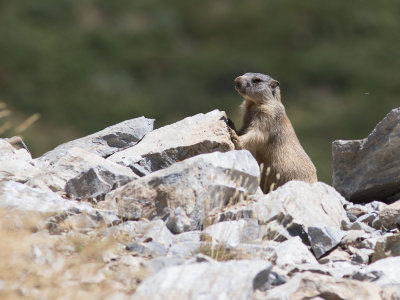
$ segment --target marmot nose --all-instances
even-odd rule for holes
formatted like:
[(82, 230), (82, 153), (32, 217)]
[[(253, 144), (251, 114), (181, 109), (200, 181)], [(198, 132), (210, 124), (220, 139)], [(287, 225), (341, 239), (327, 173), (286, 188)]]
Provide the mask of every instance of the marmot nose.
[(243, 78), (240, 76), (238, 77), (234, 80), (235, 86), (237, 88), (241, 88), (244, 82)]

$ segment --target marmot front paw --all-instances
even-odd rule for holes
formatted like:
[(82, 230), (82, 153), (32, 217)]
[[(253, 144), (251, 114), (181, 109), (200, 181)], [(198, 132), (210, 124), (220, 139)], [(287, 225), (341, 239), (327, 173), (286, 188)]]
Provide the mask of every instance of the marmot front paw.
[(235, 149), (241, 149), (240, 144), (239, 137), (235, 131), (234, 129), (230, 128), (229, 127), (230, 135), (231, 139), (235, 147)]

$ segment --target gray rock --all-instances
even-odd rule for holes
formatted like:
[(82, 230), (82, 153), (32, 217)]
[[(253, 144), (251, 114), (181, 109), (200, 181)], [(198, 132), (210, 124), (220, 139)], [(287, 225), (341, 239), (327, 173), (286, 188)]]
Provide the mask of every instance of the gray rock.
[(33, 165), (33, 161), (29, 152), (24, 148), (16, 148), (10, 143), (8, 139), (0, 139), (0, 181), (9, 180), (20, 182), (25, 182), (39, 174), (41, 170)]
[(244, 219), (236, 221), (227, 221), (218, 223), (211, 225), (204, 229), (203, 234), (203, 240), (209, 240), (213, 242), (213, 243), (222, 244), (229, 248), (235, 248), (241, 243), (249, 243), (253, 242), (259, 238), (259, 229), (257, 221), (253, 219), (249, 219), (245, 220)]
[(379, 211), (379, 220), (384, 229), (389, 230), (397, 228), (400, 228), (400, 200), (386, 206)]
[(273, 241), (263, 241), (262, 243), (252, 244), (242, 243), (232, 250), (236, 251), (240, 255), (249, 259), (259, 259), (269, 261), (276, 261), (277, 257), (277, 253), (276, 248), (281, 244)]
[(186, 242), (182, 242), (174, 243), (168, 250), (167, 258), (168, 257), (183, 258), (187, 258), (191, 257), (197, 253), (199, 253), (203, 243), (199, 241), (188, 241)]
[(363, 266), (359, 264), (356, 264), (350, 261), (340, 260), (336, 261), (334, 261), (327, 264), (330, 270), (331, 275), (336, 278), (348, 278), (360, 270)]
[(367, 225), (368, 224), (356, 220), (356, 221), (352, 223), (348, 222), (343, 222), (342, 224), (342, 228), (345, 230), (361, 230), (367, 233), (371, 233), (375, 231), (376, 231), (376, 229)]
[(236, 219), (243, 217), (256, 218), (260, 224), (266, 224), (264, 232), (264, 239), (272, 240), (281, 242), (285, 240), (290, 239), (294, 236), (300, 236), (306, 245), (311, 245), (317, 259), (335, 247), (340, 241), (344, 234), (341, 230), (341, 223), (350, 223), (344, 210), (342, 205), (347, 204), (344, 198), (331, 187), (323, 183), (316, 183), (311, 185), (300, 181), (292, 181), (279, 188), (275, 191), (263, 196), (255, 198), (255, 203), (244, 206), (240, 203), (232, 207), (228, 207), (216, 217), (217, 220)]
[(36, 163), (40, 165), (50, 165), (54, 163), (69, 150), (76, 147), (105, 158), (120, 150), (136, 145), (145, 135), (153, 130), (154, 120), (143, 117), (128, 120), (106, 128), (100, 131), (85, 137), (80, 138), (63, 144), (48, 152), (36, 159)]
[(142, 141), (137, 145), (116, 153), (108, 158), (109, 160), (131, 168), (136, 173), (141, 176), (146, 175), (152, 172), (169, 167), (174, 163), (200, 154), (218, 151), (224, 152), (235, 149), (230, 137), (230, 131), (226, 122), (227, 118), (225, 112), (215, 110), (206, 114), (198, 114), (194, 116), (186, 118), (173, 124), (162, 127), (153, 131), (144, 137)]
[(304, 263), (306, 264), (287, 265), (284, 270), (285, 271), (287, 276), (292, 278), (295, 274), (299, 273), (310, 272), (314, 273), (327, 275), (341, 278), (335, 271), (332, 263), (328, 264), (310, 263)]
[(139, 241), (146, 242), (154, 241), (164, 245), (166, 248), (170, 247), (173, 241), (173, 235), (167, 228), (165, 224), (162, 220), (154, 220), (150, 222), (142, 229), (141, 235), (139, 239)]
[(130, 183), (108, 194), (106, 201), (112, 201), (118, 199), (118, 215), (125, 219), (153, 218), (157, 216), (165, 219), (171, 210), (181, 207), (191, 220), (191, 229), (200, 229), (207, 211), (236, 202), (246, 197), (246, 195), (255, 193), (258, 187), (259, 168), (257, 163), (249, 151), (241, 150), (222, 153), (218, 152), (200, 155), (175, 164), (166, 169), (155, 172)]
[(122, 237), (126, 237), (132, 240), (132, 242), (142, 243), (146, 243), (154, 241), (163, 245), (168, 249), (173, 242), (174, 235), (169, 231), (162, 220), (155, 220), (151, 221), (127, 221), (120, 224), (112, 227), (105, 230), (103, 234), (106, 236)]
[[(127, 242), (129, 243), (135, 241), (137, 236), (140, 232), (137, 228), (137, 227), (142, 226), (148, 222), (132, 221), (127, 221), (119, 224), (115, 226), (110, 227), (106, 229), (102, 232), (103, 236), (107, 237), (111, 236), (118, 239), (119, 238), (124, 238), (129, 241)], [(138, 226), (137, 223), (141, 224)]]
[[(153, 276), (146, 279), (139, 285), (132, 299), (152, 299), (156, 300), (169, 299), (200, 299), (204, 300), (225, 299), (234, 299), (239, 300), (249, 299), (255, 289), (262, 289), (268, 280), (271, 267), (270, 263), (262, 261), (244, 261), (214, 262), (206, 262), (172, 267), (164, 269)], [(157, 293), (153, 288), (157, 286)]]
[(249, 219), (253, 218), (253, 214), (254, 210), (252, 208), (248, 208), (246, 202), (241, 202), (237, 205), (222, 207), (218, 210), (214, 210), (210, 215), (211, 221), (211, 223), (215, 223), (225, 221), (235, 220), (242, 219)]
[(339, 262), (349, 262), (351, 261), (350, 254), (347, 252), (339, 248), (336, 248), (333, 250), (328, 254), (322, 258), (318, 259), (321, 264), (325, 264)]
[(346, 233), (338, 228), (325, 226), (323, 227), (308, 227), (307, 233), (311, 246), (316, 257), (319, 258), (339, 244), (341, 240)]
[(288, 266), (291, 267), (294, 265), (303, 264), (318, 264), (317, 260), (305, 245), (301, 241), (300, 237), (295, 237), (290, 239), (279, 244), (275, 249), (276, 253), (276, 259), (275, 261), (277, 266), (281, 268), (286, 269)]
[(371, 226), (373, 228), (377, 230), (383, 229), (382, 228), (382, 224), (379, 218), (379, 216), (377, 217), (372, 221)]
[(377, 241), (381, 238), (379, 237), (371, 237), (366, 239), (361, 242), (361, 246), (367, 249), (375, 249), (375, 248)]
[(152, 269), (153, 273), (156, 273), (165, 268), (168, 268), (174, 266), (181, 265), (185, 263), (185, 260), (181, 258), (173, 257), (157, 257), (153, 259), (148, 263), (148, 267), (150, 267)]
[(305, 244), (311, 245), (316, 257), (319, 258), (338, 244), (344, 234), (340, 229), (342, 221), (348, 221), (347, 215), (343, 207), (343, 198), (331, 187), (323, 183), (315, 183), (311, 185), (300, 181), (292, 181), (279, 188), (275, 191), (266, 195), (262, 200), (263, 205), (257, 204), (257, 211), (254, 211), (254, 215), (261, 223), (273, 220), (267, 224), (266, 228), (265, 237), (269, 239), (280, 240), (284, 240), (294, 236), (300, 236)]
[[(25, 148), (15, 147), (12, 143), (11, 144), (9, 139), (5, 138), (0, 138), (0, 161), (9, 160), (14, 160), (31, 161), (32, 159), (30, 152)], [(21, 141), (23, 144), (22, 140)]]
[(200, 242), (202, 232), (200, 231), (190, 231), (186, 232), (179, 234), (173, 236), (173, 241), (174, 243), (187, 242)]
[(60, 159), (42, 169), (42, 173), (29, 181), (28, 185), (45, 189), (57, 192), (65, 192), (76, 198), (88, 198), (100, 196), (112, 190), (115, 186), (122, 185), (138, 177), (128, 168), (109, 161), (99, 156), (79, 148), (72, 148), (65, 151)]
[(382, 298), (383, 291), (377, 286), (371, 283), (345, 279), (336, 278), (329, 276), (307, 272), (305, 273), (296, 275), (291, 280), (284, 284), (269, 290), (264, 294), (258, 294), (254, 299), (353, 299), (357, 300), (368, 299), (374, 299), (378, 300)]
[(378, 217), (377, 213), (369, 213), (359, 217), (357, 220), (358, 222), (362, 222), (367, 224), (368, 225), (372, 227), (372, 224), (377, 217)]
[(372, 262), (373, 262), (380, 259), (392, 256), (400, 256), (400, 233), (394, 235), (390, 234), (386, 235), (381, 238), (377, 240), (374, 253), (371, 258)]
[(111, 210), (105, 210), (97, 209), (95, 210), (98, 220), (104, 222), (105, 225), (108, 226), (113, 226), (117, 225), (121, 223), (121, 219), (117, 216), (115, 212)]
[(89, 204), (63, 199), (56, 194), (43, 191), (39, 189), (33, 188), (23, 184), (12, 181), (0, 182), (0, 207), (17, 210), (39, 212), (54, 213), (63, 212), (71, 209), (75, 209), (79, 211), (92, 212), (93, 210)]
[(287, 280), (286, 276), (283, 275), (276, 272), (272, 271), (269, 276), (268, 283), (265, 290), (267, 290), (273, 287), (279, 286), (287, 282)]
[(162, 244), (157, 242), (152, 241), (145, 243), (134, 243), (128, 244), (125, 249), (136, 254), (155, 257), (166, 256), (168, 251), (166, 247)]
[(380, 201), (373, 201), (368, 203), (367, 203), (363, 205), (367, 210), (368, 213), (378, 212), (386, 208), (387, 206), (388, 205)]
[(183, 232), (188, 231), (191, 229), (191, 222), (190, 220), (184, 211), (181, 207), (177, 207), (168, 217), (166, 221), (166, 224), (168, 228), (171, 232), (175, 234), (179, 234)]
[(311, 245), (317, 259), (338, 245), (345, 233), (341, 229), (341, 222), (347, 222), (348, 220), (346, 213), (343, 207), (345, 200), (332, 188), (322, 183), (318, 183), (311, 185), (301, 182), (293, 181), (281, 187), (275, 191), (260, 198), (256, 202), (245, 207), (233, 207), (223, 212), (223, 218), (228, 219), (231, 217), (236, 218), (244, 215), (256, 218), (260, 224), (267, 224), (264, 237), (269, 240), (282, 241), (289, 239), (293, 236), (300, 236), (307, 245)]
[(362, 246), (362, 242), (370, 237), (370, 235), (366, 233), (362, 230), (350, 230), (345, 232), (345, 236), (342, 239), (340, 244), (345, 247), (354, 246), (352, 247), (361, 248)]
[(68, 180), (65, 185), (65, 192), (70, 195), (78, 199), (92, 198), (104, 195), (109, 192), (117, 186), (118, 187), (123, 185), (137, 178), (135, 174), (128, 168), (108, 162), (107, 160), (104, 160), (86, 170), (82, 171), (78, 176)]
[(400, 257), (387, 257), (371, 264), (367, 266), (352, 276), (352, 280), (353, 279), (364, 281), (372, 281), (377, 285), (381, 287), (394, 286), (400, 289)]
[(357, 205), (355, 205), (345, 209), (351, 222), (353, 222), (358, 218), (363, 215), (367, 214), (368, 212), (367, 208), (363, 207), (365, 206)]
[[(59, 212), (58, 214), (47, 219), (47, 228), (51, 234), (60, 234), (66, 232), (79, 232), (87, 234), (93, 233), (95, 229), (100, 228), (104, 226), (113, 226), (118, 224), (122, 221), (115, 215), (115, 213), (111, 211), (102, 210), (91, 208), (87, 202), (79, 202), (82, 204), (79, 206), (75, 206), (67, 210)], [(82, 209), (80, 206), (85, 207), (85, 203), (90, 209)], [(71, 202), (73, 203), (76, 202), (71, 200), (67, 202)]]
[(212, 263), (210, 262), (215, 262), (217, 261), (208, 256), (201, 253), (199, 253), (197, 254), (185, 262), (187, 264), (199, 263), (203, 262), (207, 262)]
[(286, 274), (288, 274), (294, 270), (298, 266), (314, 266), (304, 269), (307, 270), (312, 270), (316, 268), (320, 271), (320, 266), (318, 262), (310, 251), (308, 247), (304, 245), (299, 237), (294, 237), (281, 243), (273, 241), (262, 241), (262, 243), (253, 244), (241, 243), (236, 247), (232, 249), (243, 257), (254, 259), (261, 259), (274, 262), (275, 266), (280, 268), (280, 270)]
[(382, 200), (400, 191), (400, 157), (399, 153), (400, 145), (400, 108), (396, 108), (391, 111), (375, 128), (367, 138), (360, 140), (343, 141), (343, 140), (334, 141), (332, 145), (333, 161), (333, 186), (344, 196), (354, 202), (364, 202), (372, 200)]
[(169, 248), (168, 257), (184, 258), (191, 257), (200, 251), (200, 248), (202, 244), (201, 240), (201, 236), (202, 232), (200, 231), (189, 231), (173, 236), (173, 245)]
[(374, 252), (373, 250), (369, 249), (361, 248), (363, 249), (358, 249), (350, 246), (349, 249), (352, 253), (351, 257), (351, 261), (355, 263), (362, 264), (368, 264), (371, 256)]

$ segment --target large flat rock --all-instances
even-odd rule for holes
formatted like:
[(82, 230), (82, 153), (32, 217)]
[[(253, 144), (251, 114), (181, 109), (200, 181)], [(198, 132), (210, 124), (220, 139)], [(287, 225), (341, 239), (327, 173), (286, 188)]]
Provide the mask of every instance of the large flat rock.
[(334, 141), (332, 145), (333, 163), (333, 186), (346, 198), (354, 202), (365, 202), (375, 200), (383, 200), (390, 196), (400, 192), (400, 108), (396, 108), (391, 111), (375, 128), (367, 138), (360, 140), (340, 140)]
[(135, 146), (116, 153), (108, 158), (109, 160), (131, 168), (137, 174), (142, 176), (158, 170), (166, 168), (176, 162), (201, 154), (218, 151), (223, 152), (233, 150), (234, 146), (231, 140), (230, 131), (226, 122), (227, 118), (225, 112), (215, 110), (205, 114), (198, 114), (184, 119), (173, 124), (162, 127), (153, 131), (144, 137), (142, 141)]

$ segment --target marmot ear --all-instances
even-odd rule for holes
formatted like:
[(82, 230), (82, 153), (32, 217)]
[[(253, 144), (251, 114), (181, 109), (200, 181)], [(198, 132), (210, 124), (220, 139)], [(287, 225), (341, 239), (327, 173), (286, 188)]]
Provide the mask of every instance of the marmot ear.
[(274, 89), (279, 86), (279, 82), (275, 80), (272, 80), (269, 84), (269, 86), (273, 89)]

